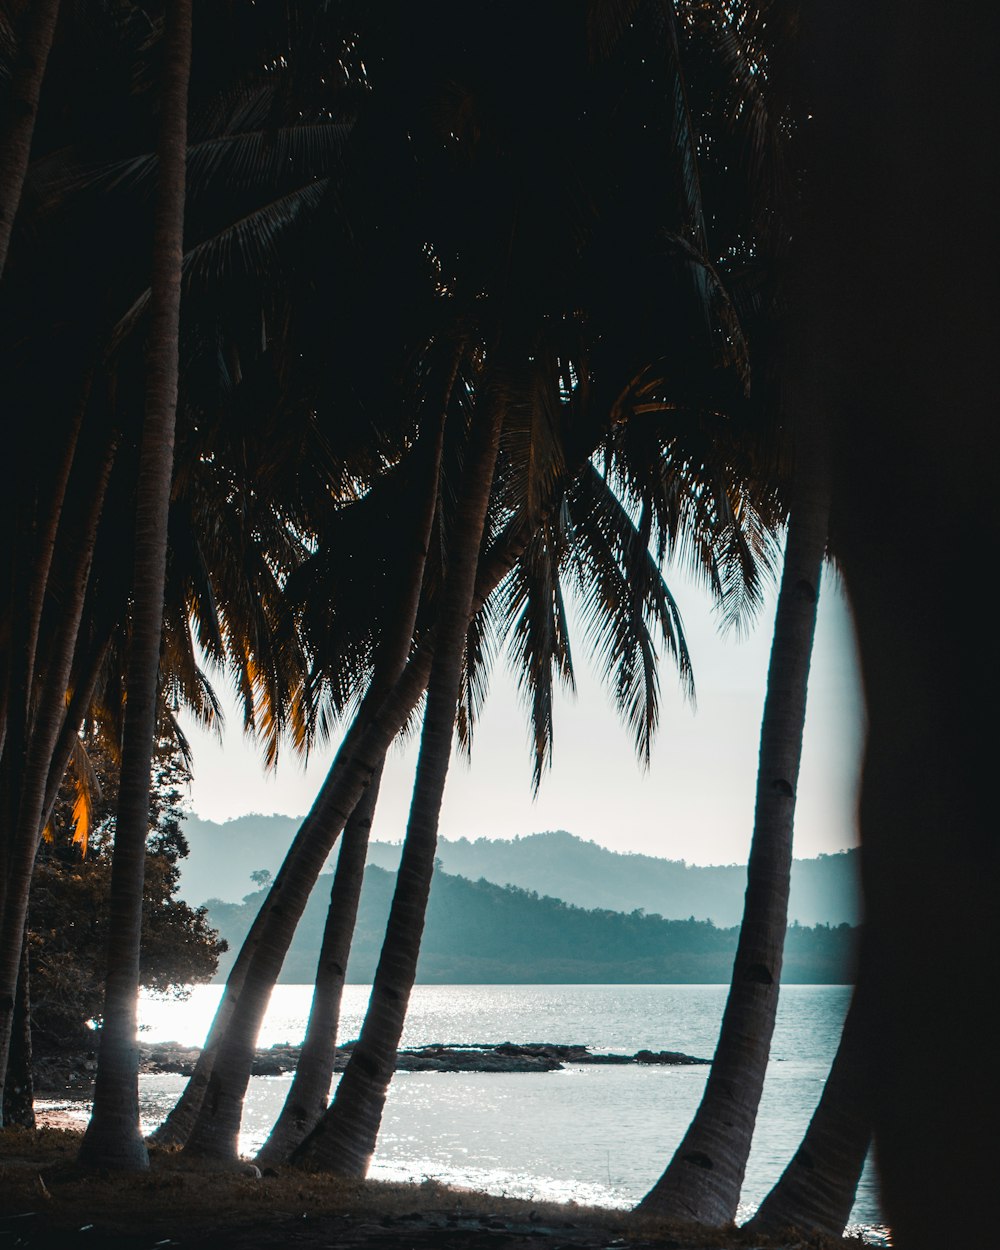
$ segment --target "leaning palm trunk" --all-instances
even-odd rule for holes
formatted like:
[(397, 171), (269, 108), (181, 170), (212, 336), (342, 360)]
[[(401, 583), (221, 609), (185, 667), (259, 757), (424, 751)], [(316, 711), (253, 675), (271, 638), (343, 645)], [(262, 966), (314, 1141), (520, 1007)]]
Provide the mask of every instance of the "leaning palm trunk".
[(4, 271), (13, 227), (28, 166), (41, 87), (57, 23), (60, 0), (33, 0), (24, 7), (23, 29), (17, 32), (16, 63), (7, 93), (6, 122), (0, 135), (0, 276)]
[(482, 428), (475, 430), (455, 520), (436, 651), (430, 679), (414, 789), (404, 846), (384, 942), (363, 1027), (329, 1110), (292, 1157), (293, 1162), (346, 1176), (364, 1177), (374, 1150), (414, 980), (434, 864), (439, 816), (451, 752), (460, 689), (465, 642), (472, 610), (477, 566), (499, 443), (502, 410), (495, 396), (488, 396), (489, 416)]
[[(253, 1062), (256, 1039), (284, 958), (313, 886), (334, 843), (370, 781), (378, 762), (361, 749), (346, 764), (347, 785), (340, 785), (343, 776), (335, 766), (303, 827), (301, 840), (289, 853), (275, 886), (252, 949), (248, 952), (237, 993), (232, 998), (224, 1028), (220, 1032), (200, 1101), (184, 1147), (189, 1156), (234, 1161), (238, 1155), (238, 1137), (245, 1094)], [(381, 744), (380, 759), (391, 743), (391, 737)]]
[(363, 882), (369, 837), (381, 777), (376, 775), (346, 825), (336, 867), (319, 959), (311, 1010), (295, 1076), (278, 1119), (257, 1157), (258, 1164), (283, 1163), (320, 1120), (327, 1108), (334, 1067), (343, 988)]
[(108, 971), (92, 1116), (80, 1152), (80, 1161), (90, 1166), (131, 1170), (148, 1168), (147, 1151), (139, 1129), (136, 1025), (145, 848), (149, 825), (149, 787), (155, 727), (167, 549), (167, 526), (173, 466), (178, 384), (179, 332), (187, 135), (187, 100), (191, 61), (191, 0), (172, 0), (166, 11), (158, 184), (155, 210), (146, 399), (137, 487), (133, 624), (127, 671), (127, 699), (110, 900)]
[(29, 674), (34, 671), (37, 645), (48, 578), (53, 559), (65, 499), (85, 411), (90, 396), (91, 374), (87, 374), (80, 402), (73, 415), (59, 460), (40, 534), (25, 606), (26, 630), (25, 650), (22, 662)]
[(35, 509), (39, 514), (33, 524), (29, 524), (21, 560), (24, 564), (23, 579), (16, 577), (14, 581), (26, 585), (26, 593), (16, 612), (3, 623), (9, 631), (10, 652), (0, 720), (0, 757), (7, 740), (7, 716), (9, 710), (15, 711), (17, 728), (13, 736), (14, 742), (23, 745), (27, 739), (33, 676), (36, 672), (36, 653), (49, 575), (56, 547), (56, 541), (83, 418), (90, 391), (90, 377), (88, 373), (82, 400), (74, 412), (60, 449), (54, 475), (39, 486)]
[[(346, 825), (332, 885), (329, 908), (319, 958), (311, 1010), (295, 1076), (278, 1118), (257, 1159), (264, 1163), (284, 1162), (326, 1111), (334, 1065), (343, 989), (363, 883), (370, 832), (378, 797), (384, 758)], [(417, 615), (438, 501), (445, 420), (439, 422), (430, 475), (408, 584), (404, 589), (400, 619), (404, 623), (396, 644), (381, 647), (372, 687), (373, 697), (381, 697), (401, 678)], [(456, 355), (442, 412), (446, 414), (459, 363)]]
[[(183, 1145), (187, 1143), (201, 1110), (220, 1050), (233, 1022), (260, 945), (273, 949), (279, 968), (288, 947), (281, 948), (281, 940), (290, 914), (304, 907), (303, 894), (307, 898), (313, 883), (312, 874), (318, 875), (329, 851), (326, 847), (328, 837), (331, 847), (336, 834), (329, 836), (334, 820), (324, 827), (322, 817), (334, 800), (333, 791), (342, 778), (333, 767), (328, 774), (318, 797), (295, 837), (268, 895), (252, 925), (229, 975), (223, 995), (195, 1067), (180, 1098), (151, 1138), (159, 1145)], [(269, 996), (274, 983), (253, 994), (256, 1001)], [(263, 981), (267, 978), (257, 964), (257, 977)]]
[[(358, 838), (363, 832), (362, 871), (367, 839), (385, 755), (426, 686), (431, 654), (408, 656), (413, 637), (438, 494), (447, 398), (433, 447), (432, 472), (395, 626), (381, 647), (377, 666), (383, 675), (374, 679), (353, 726), (342, 744), (315, 805), (298, 833), (249, 937), (254, 939), (249, 952), (241, 951), (238, 963), (242, 963), (230, 1002), (217, 1032), (213, 1022), (210, 1056), (188, 1084), (193, 1095), (167, 1119), (174, 1121), (161, 1137), (183, 1140), (190, 1155), (227, 1159), (235, 1159), (244, 1098), (251, 1071), (256, 1040), (277, 977), (311, 891), (336, 839), (361, 803), (369, 810), (358, 813)], [(345, 875), (343, 905), (350, 905)], [(354, 843), (348, 864), (358, 851)]]
[[(395, 737), (400, 733), (424, 692), (434, 654), (433, 633), (414, 651), (400, 679), (374, 715), (369, 711), (367, 698), (341, 746), (317, 799), (292, 844), (238, 956), (198, 1062), (177, 1104), (153, 1138), (158, 1144), (177, 1145), (188, 1142), (214, 1074), (223, 1039), (242, 1033), (252, 1039), (237, 1051), (246, 1070), (242, 1091), (248, 1081), (255, 1039), (280, 968), (311, 891), (342, 828)], [(477, 585), (476, 604), (481, 604), (509, 572), (527, 543), (528, 528), (518, 519), (496, 540), (486, 560)], [(227, 1057), (227, 1071), (235, 1071), (231, 1052)], [(251, 993), (242, 994), (249, 983)]]
[(806, 465), (799, 473), (788, 527), (784, 567), (780, 584), (762, 724), (755, 815), (743, 919), (727, 1003), (711, 1071), (699, 1109), (664, 1174), (639, 1205), (638, 1211), (674, 1222), (721, 1227), (732, 1223), (735, 1217), (769, 1055), (777, 1004), (787, 915), (795, 800), (805, 716), (807, 685), (829, 511), (826, 486), (803, 480), (807, 473), (823, 479), (821, 466)]
[[(252, 1063), (256, 1037), (280, 969), (310, 893), (333, 847), (389, 747), (422, 696), (432, 654), (427, 650), (414, 656), (393, 691), (375, 715), (366, 700), (341, 745), (320, 792), (293, 841), (265, 901), (243, 943), (196, 1067), (179, 1101), (154, 1137), (158, 1144), (187, 1145), (196, 1153), (224, 1155), (235, 1152), (242, 1102)], [(213, 1120), (217, 1124), (225, 1110), (228, 1149), (200, 1143), (214, 1142)], [(210, 1109), (204, 1108), (210, 1090)]]
[(841, 1237), (852, 1208), (872, 1135), (866, 1042), (868, 1026), (857, 988), (846, 1018), (838, 1050), (819, 1102), (799, 1149), (746, 1228), (766, 1236), (792, 1230), (798, 1235)]

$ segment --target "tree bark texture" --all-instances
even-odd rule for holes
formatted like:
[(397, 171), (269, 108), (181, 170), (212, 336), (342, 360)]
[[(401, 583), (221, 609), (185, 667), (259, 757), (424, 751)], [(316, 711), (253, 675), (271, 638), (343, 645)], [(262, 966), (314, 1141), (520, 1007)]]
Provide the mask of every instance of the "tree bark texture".
[(641, 1202), (637, 1210), (675, 1223), (724, 1227), (734, 1221), (767, 1066), (777, 1006), (786, 926), (795, 802), (806, 708), (806, 695), (822, 565), (826, 547), (829, 505), (823, 472), (805, 461), (796, 477), (777, 607), (761, 733), (755, 814), (743, 918), (730, 989), (711, 1071), (699, 1109), (663, 1176)]
[(21, 28), (16, 32), (17, 48), (6, 100), (6, 121), (0, 133), (0, 277), (4, 272), (13, 227), (28, 167), (41, 88), (58, 18), (59, 0), (29, 0), (24, 9)]
[(406, 837), (386, 933), (362, 1030), (328, 1112), (291, 1158), (294, 1163), (348, 1177), (366, 1176), (374, 1149), (415, 976), (436, 851), (438, 821), (452, 748), (467, 631), (472, 609), (481, 542), (497, 456), (502, 419), (500, 402), (486, 390), (487, 411), (474, 431), (466, 463), (449, 552), (449, 560)]
[(80, 1152), (80, 1162), (88, 1166), (132, 1170), (148, 1167), (148, 1155), (139, 1129), (136, 1024), (145, 845), (148, 832), (151, 763), (154, 743), (163, 612), (169, 503), (172, 483), (178, 387), (179, 335), (187, 144), (187, 101), (191, 62), (192, 0), (170, 0), (167, 6), (151, 278), (151, 315), (146, 357), (146, 398), (137, 487), (132, 633), (127, 669), (127, 701), (110, 899), (108, 971), (93, 1112)]
[(855, 1198), (859, 1181), (871, 1141), (871, 1106), (866, 1049), (869, 1028), (860, 990), (856, 989), (847, 1015), (838, 1049), (822, 1094), (799, 1149), (746, 1228), (766, 1236), (792, 1232), (797, 1236), (842, 1238)]

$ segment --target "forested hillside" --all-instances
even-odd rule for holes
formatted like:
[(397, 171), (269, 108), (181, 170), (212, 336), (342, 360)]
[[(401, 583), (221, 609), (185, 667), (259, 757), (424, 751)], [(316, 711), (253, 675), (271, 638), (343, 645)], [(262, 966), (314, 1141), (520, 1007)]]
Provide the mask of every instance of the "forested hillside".
[[(722, 983), (729, 981), (737, 936), (736, 928), (720, 928), (707, 921), (663, 919), (660, 915), (583, 909), (524, 890), (456, 876), (439, 870), (435, 872), (417, 978), (424, 983), (643, 983), (647, 982)], [(807, 928), (793, 925), (787, 935), (783, 981), (794, 983), (842, 983), (852, 979), (856, 930), (848, 926)], [(371, 981), (380, 950), (396, 875), (369, 864), (348, 971), (349, 982), (362, 983)], [(313, 982), (326, 914), (331, 877), (320, 877), (279, 979), (287, 984)], [(248, 895), (242, 905), (209, 901), (210, 920), (236, 951), (264, 896), (262, 892)], [(220, 964), (220, 979), (228, 972), (231, 954)]]
[[(709, 920), (721, 927), (735, 926), (741, 920), (747, 871), (744, 865), (696, 866), (680, 861), (640, 854), (619, 853), (562, 831), (548, 831), (511, 839), (439, 840), (437, 857), (446, 873), (528, 889), (585, 908), (629, 912), (639, 908), (671, 918)], [(293, 817), (249, 815), (221, 824), (189, 816), (184, 829), (192, 851), (183, 868), (182, 893), (193, 905), (213, 896), (235, 903), (248, 889), (250, 871), (261, 869), (275, 872), (299, 822)], [(858, 855), (856, 850), (793, 862), (789, 918), (803, 925), (859, 923)], [(369, 846), (368, 862), (393, 872), (399, 863), (400, 845), (376, 841)]]

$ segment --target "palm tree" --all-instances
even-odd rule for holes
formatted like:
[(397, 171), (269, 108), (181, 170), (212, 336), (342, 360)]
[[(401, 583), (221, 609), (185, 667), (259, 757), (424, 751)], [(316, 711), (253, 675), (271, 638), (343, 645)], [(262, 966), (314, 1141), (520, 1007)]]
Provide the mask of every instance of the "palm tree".
[(20, 201), (30, 155), (35, 122), (42, 83), (58, 19), (59, 0), (40, 0), (22, 5), (18, 27), (5, 32), (13, 44), (13, 64), (5, 85), (4, 125), (0, 130), (0, 277), (4, 273), (14, 221)]
[(713, 1063), (700, 1107), (665, 1172), (636, 1209), (679, 1224), (729, 1225), (735, 1217), (766, 1070), (777, 1005), (787, 914), (796, 792), (806, 707), (806, 694), (821, 575), (829, 528), (829, 493), (821, 440), (800, 438), (762, 720), (755, 812), (744, 912), (730, 988)]
[(136, 1171), (148, 1167), (148, 1155), (139, 1129), (136, 1031), (142, 891), (163, 617), (169, 502), (173, 473), (178, 381), (178, 352), (185, 193), (188, 91), (191, 61), (192, 0), (173, 0), (166, 8), (157, 199), (154, 220), (150, 335), (147, 346), (147, 395), (138, 478), (132, 632), (128, 665), (128, 692), (112, 879), (108, 976), (92, 1116), (79, 1153), (82, 1164)]
[(20, 694), (22, 704), (11, 724), (15, 731), (5, 740), (0, 772), (7, 801), (3, 901), (0, 931), (0, 1085), (5, 1078), (14, 997), (32, 872), (46, 810), (47, 796), (53, 787), (52, 766), (60, 733), (66, 722), (66, 692), (71, 688), (78, 643), (112, 458), (106, 456), (82, 503), (82, 515), (71, 514), (79, 524), (70, 534), (62, 543), (65, 568), (53, 576), (58, 615), (48, 637), (35, 636), (40, 645), (40, 677), (26, 682)]
[[(29, 299), (27, 318), (17, 301), (35, 282), (64, 271), (58, 260), (47, 254), (42, 270), (31, 246), (22, 246), (18, 264), (5, 283), (3, 316), (17, 326), (16, 351), (8, 351), (24, 397), (36, 395), (39, 381), (21, 361), (27, 340), (29, 361), (58, 352), (62, 335), (71, 347), (72, 376), (79, 362), (83, 397), (74, 410), (56, 385), (57, 402), (44, 393), (40, 410), (68, 408), (65, 437), (42, 439), (23, 493), (32, 508), (10, 507), (19, 529), (2, 626), (4, 675), (1, 703), (15, 713), (10, 737), (0, 730), (5, 811), (3, 850), (6, 900), (0, 983), (13, 988), (18, 941), (13, 937), (23, 907), (42, 818), (72, 749), (74, 736), (99, 677), (115, 628), (109, 617), (125, 618), (125, 593), (107, 560), (90, 573), (91, 550), (77, 537), (94, 534), (99, 521), (107, 541), (113, 528), (102, 514), (106, 475), (99, 446), (106, 437), (105, 416), (124, 425), (123, 454), (117, 477), (128, 481), (131, 454), (127, 414), (139, 371), (126, 351), (131, 330), (144, 330), (150, 294), (135, 291), (134, 273), (139, 266), (138, 230), (129, 225), (116, 240), (122, 255), (136, 262), (111, 263), (99, 278), (88, 270), (90, 247), (67, 266), (66, 292), (51, 302), (72, 310), (68, 328), (54, 328), (31, 310), (50, 301)], [(286, 493), (271, 515), (260, 502), (273, 470), (261, 470), (244, 443), (228, 463), (228, 480), (217, 484), (224, 525), (217, 524), (218, 512), (207, 518), (205, 482), (220, 466), (219, 422), (208, 423), (204, 409), (192, 420), (193, 385), (205, 356), (225, 359), (232, 373), (250, 372), (246, 341), (260, 345), (260, 320), (235, 350), (235, 329), (223, 345), (204, 333), (218, 309), (188, 319), (185, 341), (187, 439), (180, 443), (185, 467), (170, 514), (171, 563), (162, 661), (173, 698), (201, 700), (206, 688), (193, 660), (188, 614), (194, 616), (202, 643), (213, 658), (230, 660), (240, 675), (248, 726), (277, 736), (291, 703), (289, 682), (279, 674), (281, 658), (270, 644), (261, 585), (284, 577), (309, 533), (301, 504)], [(86, 93), (87, 108), (114, 126), (74, 126), (79, 113), (52, 107), (36, 140), (37, 155), (30, 170), (33, 227), (61, 256), (98, 199), (102, 230), (134, 190), (139, 192), (121, 213), (127, 221), (147, 218), (142, 190), (157, 171), (155, 155), (120, 160), (121, 149), (144, 144), (152, 90), (131, 99), (132, 88), (149, 80), (142, 69), (153, 45), (139, 20), (101, 12), (92, 32), (89, 8), (73, 33), (94, 56), (75, 55), (74, 39), (67, 38), (52, 86), (67, 94), (82, 64), (101, 67), (101, 89)], [(326, 172), (342, 124), (294, 128), (286, 148), (277, 157), (262, 140), (261, 120), (274, 105), (274, 77), (266, 90), (220, 105), (206, 121), (203, 97), (199, 127), (215, 131), (188, 153), (196, 191), (211, 200), (220, 172), (231, 175), (234, 160), (246, 179), (249, 159), (263, 188), (250, 216), (270, 247), (294, 221), (302, 204), (318, 201), (317, 164)], [(245, 218), (202, 239), (205, 215), (194, 221), (196, 242), (185, 258), (189, 290), (224, 255), (228, 269), (250, 233)], [(249, 496), (254, 504), (241, 512), (245, 530), (229, 543), (226, 528)], [(27, 583), (32, 610), (10, 614), (10, 607)], [(105, 133), (116, 160), (93, 146), (92, 133)], [(74, 643), (82, 613), (98, 613), (98, 628), (85, 619), (79, 646)], [(239, 552), (247, 560), (236, 576), (221, 576)], [(108, 46), (123, 54), (107, 76)], [(260, 473), (251, 487), (232, 466)], [(130, 529), (118, 511), (117, 546)], [(306, 461), (326, 468), (328, 457), (309, 452)], [(131, 104), (124, 109), (115, 93), (124, 83)], [(11, 1021), (5, 1010), (0, 1013), (0, 1041)], [(76, 300), (68, 290), (85, 269)], [(31, 661), (36, 638), (41, 648), (38, 666)], [(329, 494), (328, 475), (313, 495)], [(309, 150), (309, 170), (303, 174), (303, 147)], [(265, 76), (254, 54), (248, 62)], [(250, 593), (237, 584), (242, 571)], [(201, 439), (189, 437), (200, 423)], [(119, 483), (115, 504), (124, 504)], [(252, 241), (241, 256), (256, 251)]]
[[(421, 520), (412, 551), (406, 550), (405, 579), (394, 612), (388, 613), (372, 682), (307, 820), (298, 833), (235, 966), (204, 1052), (202, 1070), (195, 1072), (182, 1101), (173, 1111), (167, 1133), (182, 1138), (191, 1155), (235, 1155), (243, 1098), (250, 1073), (255, 1039), (273, 986), (305, 903), (332, 845), (361, 802), (375, 804), (363, 797), (377, 782), (386, 752), (422, 693), (426, 669), (406, 659), (412, 645), (432, 524), (436, 510), (445, 421), (441, 415), (437, 422)], [(362, 858), (371, 812), (359, 811), (351, 849)], [(385, 713), (403, 682), (404, 670), (409, 678), (398, 706)], [(345, 869), (342, 886), (346, 904), (353, 899)], [(321, 1046), (320, 1026), (317, 1022), (316, 1043)], [(447, 411), (454, 371), (443, 411)]]
[[(378, 798), (382, 769), (379, 764), (345, 827), (332, 887), (328, 914), (321, 946), (312, 1005), (296, 1073), (282, 1109), (258, 1157), (264, 1163), (283, 1162), (318, 1121), (327, 1107), (334, 1062), (342, 992), (362, 887), (370, 830)], [(416, 546), (409, 564), (409, 583), (400, 595), (400, 614), (406, 625), (395, 650), (384, 644), (380, 647), (372, 687), (375, 697), (384, 697), (402, 674), (406, 659), (403, 632), (414, 633), (435, 519), (438, 514), (441, 469), (446, 419), (459, 371), (462, 351), (457, 351), (447, 384), (421, 513), (415, 528)]]
[(464, 466), (447, 567), (409, 821), (385, 939), (362, 1032), (338, 1088), (332, 1107), (293, 1155), (296, 1162), (321, 1162), (340, 1175), (364, 1176), (372, 1155), (414, 980), (435, 857), (438, 821), (451, 752), (461, 686), (466, 637), (472, 613), (477, 569), (499, 446), (504, 410), (501, 375), (482, 388)]
[(317, 966), (312, 1004), (295, 1075), (278, 1118), (255, 1160), (260, 1165), (283, 1163), (326, 1112), (334, 1067), (343, 988), (363, 882), (369, 835), (377, 801), (381, 775), (378, 770), (345, 826), (331, 891), (329, 907)]
[[(395, 737), (403, 730), (424, 693), (434, 651), (435, 639), (432, 628), (414, 651), (396, 685), (379, 704), (376, 697), (365, 700), (341, 744), (313, 807), (298, 831), (230, 973), (224, 993), (196, 1066), (179, 1100), (153, 1138), (164, 1144), (185, 1144), (208, 1091), (219, 1083), (216, 1068), (221, 1046), (226, 1043), (226, 1057), (222, 1069), (231, 1087), (243, 1086), (235, 1095), (236, 1124), (252, 1062), (254, 1043), (277, 976), (311, 890), (331, 850)], [(487, 554), (476, 594), (477, 608), (509, 572), (528, 539), (518, 521), (501, 534)], [(235, 1130), (231, 1131), (230, 1146), (235, 1150)]]
[(761, 737), (755, 816), (743, 924), (715, 1059), (699, 1111), (663, 1175), (638, 1208), (677, 1223), (728, 1225), (735, 1215), (766, 1068), (777, 1000), (785, 929), (795, 799), (810, 656), (821, 570), (828, 538), (830, 508), (824, 407), (809, 384), (809, 363), (783, 310), (789, 293), (781, 288), (792, 218), (788, 153), (807, 110), (793, 106), (780, 74), (792, 16), (783, 7), (695, 5), (685, 10), (695, 114), (704, 132), (703, 184), (711, 196), (714, 244), (728, 258), (721, 264), (750, 341), (755, 380), (753, 402), (760, 415), (759, 441), (794, 459), (790, 488), (785, 565), (780, 587)]
[(838, 1049), (819, 1102), (801, 1144), (782, 1175), (746, 1226), (748, 1230), (768, 1236), (794, 1229), (798, 1235), (841, 1237), (854, 1203), (857, 1187), (871, 1140), (871, 1095), (866, 1054), (868, 1028), (862, 1003), (863, 987), (855, 988)]
[[(706, 305), (705, 265), (694, 249), (676, 249), (658, 259), (671, 280), (655, 285), (654, 308), (640, 310), (624, 325), (635, 301), (621, 303), (622, 293), (615, 285), (620, 266), (619, 234), (607, 226), (607, 237), (592, 233), (586, 196), (578, 194), (575, 175), (553, 178), (543, 159), (536, 114), (529, 107), (519, 110), (515, 125), (519, 166), (510, 173), (510, 121), (498, 115), (489, 121), (500, 128), (503, 142), (490, 150), (481, 144), (483, 118), (470, 125), (477, 106), (472, 84), (456, 92), (453, 78), (429, 112), (436, 125), (421, 139), (427, 146), (427, 167), (441, 184), (423, 215), (411, 214), (421, 225), (412, 242), (433, 261), (437, 289), (447, 300), (466, 301), (472, 319), (483, 318), (483, 290), (495, 292), (503, 304), (506, 290), (530, 290), (527, 307), (552, 305), (547, 330), (557, 327), (569, 340), (599, 340), (603, 358), (592, 367), (566, 363), (579, 357), (578, 343), (546, 349), (544, 374), (551, 388), (546, 411), (558, 414), (566, 407), (559, 395), (571, 395), (583, 418), (569, 423), (568, 445), (575, 463), (585, 463), (606, 428), (607, 413), (631, 389), (627, 380), (649, 366), (648, 339), (658, 336), (653, 356), (665, 374), (672, 365), (689, 375), (696, 370), (691, 359), (718, 364), (720, 353), (712, 314), (704, 320), (714, 327), (706, 336), (690, 331)], [(254, 953), (238, 961), (197, 1072), (184, 1095), (190, 1108), (211, 1082), (214, 1102), (221, 1082), (245, 1088), (259, 1018), (309, 888), (350, 810), (356, 796), (390, 740), (389, 713), (368, 732), (360, 721), (345, 742), (323, 795), (295, 844), (247, 944)], [(382, 148), (395, 142), (398, 128), (407, 131), (407, 146), (413, 145), (412, 90), (427, 91), (426, 81), (409, 86), (415, 64), (410, 37), (426, 41), (430, 32), (422, 28), (390, 31), (383, 65), (391, 60), (399, 78), (383, 77), (381, 88), (387, 103), (372, 110), (372, 125), (379, 124)], [(573, 235), (555, 231), (552, 218), (523, 218), (512, 232), (509, 188), (541, 174), (560, 197), (570, 188), (568, 210), (577, 224)], [(616, 153), (615, 167), (631, 168), (630, 159), (620, 153), (620, 128), (609, 126), (606, 113), (595, 111), (568, 149), (565, 142), (546, 152), (546, 160), (556, 151), (563, 162), (580, 147), (589, 152), (595, 124), (600, 142)], [(574, 105), (582, 88), (578, 75), (586, 57), (568, 67), (565, 93), (545, 87), (546, 108), (558, 102), (553, 123), (582, 115)], [(406, 672), (391, 714), (394, 734), (424, 686), (419, 649)], [(473, 84), (505, 64), (502, 51), (492, 48), (482, 61), (459, 49), (461, 74)], [(590, 281), (595, 287), (593, 318), (606, 320), (604, 339), (576, 309), (580, 291), (574, 283)], [(492, 216), (470, 233), (471, 217), (454, 209), (470, 195), (471, 186), (476, 203), (490, 203)], [(529, 519), (521, 519), (529, 527), (537, 523), (539, 500), (547, 498), (551, 487), (528, 473)], [(208, 1076), (222, 1028), (234, 1030), (230, 1058)], [(453, 162), (441, 169), (441, 134), (450, 135), (457, 145)], [(645, 111), (650, 101), (633, 95), (630, 77), (620, 80), (630, 108)], [(236, 1106), (230, 1112), (223, 1153), (235, 1149)], [(176, 1140), (182, 1112), (178, 1107), (163, 1135)], [(666, 175), (657, 165), (657, 178), (684, 183), (672, 167)], [(355, 749), (364, 732), (373, 749), (362, 746), (363, 766)], [(548, 419), (544, 405), (536, 414), (543, 436)], [(515, 248), (497, 242), (500, 237), (528, 241)], [(369, 205), (369, 214), (384, 210), (384, 197)], [(443, 50), (435, 46), (427, 63), (437, 64)], [(629, 41), (633, 53), (639, 47), (639, 34)], [(613, 256), (601, 251), (614, 238)], [(580, 265), (581, 248), (592, 270)], [(391, 222), (379, 240), (398, 228)], [(456, 56), (448, 35), (446, 53)], [(426, 243), (443, 232), (441, 243)], [(652, 190), (647, 204), (658, 203)], [(382, 187), (380, 167), (375, 186)], [(397, 117), (398, 106), (410, 110)], [(216, 1139), (206, 1149), (220, 1148)], [(735, 331), (727, 341), (738, 343)]]

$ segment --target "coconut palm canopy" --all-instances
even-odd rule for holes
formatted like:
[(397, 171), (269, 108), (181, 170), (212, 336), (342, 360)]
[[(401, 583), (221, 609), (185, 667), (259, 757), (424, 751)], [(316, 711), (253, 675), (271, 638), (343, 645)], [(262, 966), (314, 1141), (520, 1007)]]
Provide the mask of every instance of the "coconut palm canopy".
[[(786, 313), (804, 294), (786, 275), (814, 225), (808, 177), (818, 166), (810, 119), (794, 59), (799, 29), (794, 6), (594, 0), (589, 4), (397, 5), (50, 1), (11, 0), (0, 15), (0, 86), (9, 99), (0, 134), (0, 363), (22, 453), (0, 505), (6, 538), (0, 623), (0, 809), (3, 813), (0, 978), (0, 1074), (6, 1073), (15, 1017), (31, 1010), (20, 954), (34, 856), (57, 790), (89, 718), (123, 751), (108, 1004), (89, 1163), (144, 1167), (134, 1096), (133, 1018), (149, 751), (183, 705), (210, 724), (220, 713), (203, 659), (238, 689), (244, 724), (272, 761), (345, 727), (342, 747), (242, 951), (176, 1130), (192, 1154), (233, 1154), (256, 1025), (316, 872), (346, 824), (361, 856), (385, 753), (399, 732), (422, 721), (421, 758), (403, 866), (366, 1030), (339, 1097), (301, 1147), (313, 1164), (363, 1174), (372, 1148), (413, 976), (452, 736), (471, 749), (493, 659), (506, 648), (531, 722), (536, 787), (551, 756), (553, 687), (575, 673), (565, 595), (582, 604), (583, 634), (640, 756), (647, 759), (658, 719), (660, 661), (667, 656), (690, 694), (695, 681), (663, 561), (679, 558), (704, 581), (730, 625), (749, 621), (774, 562), (774, 533), (822, 475), (822, 405)], [(766, 923), (781, 930), (782, 859), (762, 833), (779, 906)], [(772, 961), (746, 958), (757, 983), (777, 978), (781, 942)], [(823, 555), (825, 503), (815, 518), (810, 569)], [(742, 1165), (733, 1160), (734, 1187), (715, 1212), (734, 1211)], [(854, 533), (842, 495), (831, 524)]]
[[(657, 721), (659, 652), (671, 653), (690, 689), (691, 673), (677, 611), (659, 568), (668, 549), (683, 552), (736, 620), (754, 608), (770, 555), (768, 527), (778, 516), (773, 485), (756, 470), (747, 396), (748, 346), (707, 239), (693, 125), (683, 88), (676, 20), (652, 8), (535, 15), (529, 41), (506, 13), (440, 12), (434, 21), (337, 6), (309, 14), (239, 4), (226, 14), (197, 11), (179, 54), (164, 37), (187, 11), (66, 6), (55, 29), (2, 295), (11, 399), (45, 418), (28, 423), (31, 468), (7, 500), (12, 552), (8, 588), (31, 585), (29, 613), (5, 611), (10, 862), (22, 865), (4, 911), (14, 952), (34, 840), (77, 723), (99, 700), (105, 724), (121, 722), (140, 599), (125, 571), (146, 549), (131, 544), (138, 477), (157, 337), (172, 333), (176, 399), (169, 398), (173, 468), (162, 523), (167, 548), (156, 687), (167, 711), (184, 704), (211, 721), (219, 711), (195, 650), (230, 670), (242, 698), (245, 724), (275, 758), (283, 738), (302, 748), (361, 701), (413, 556), (400, 537), (435, 460), (433, 503), (412, 633), (414, 645), (433, 650), (454, 547), (462, 541), (461, 483), (485, 412), (499, 439), (483, 521), (484, 562), (463, 628), (457, 725), (469, 745), (493, 655), (508, 638), (534, 728), (536, 785), (550, 751), (552, 682), (573, 676), (562, 589), (567, 576), (582, 599), (588, 638), (644, 757)], [(170, 126), (182, 124), (186, 156), (173, 277), (146, 261), (169, 191)], [(165, 331), (156, 283), (179, 283), (181, 318)], [(166, 82), (175, 69), (185, 76), (183, 123), (169, 121)], [(64, 364), (55, 376), (41, 365), (56, 350)], [(97, 70), (100, 90), (81, 90)]]

